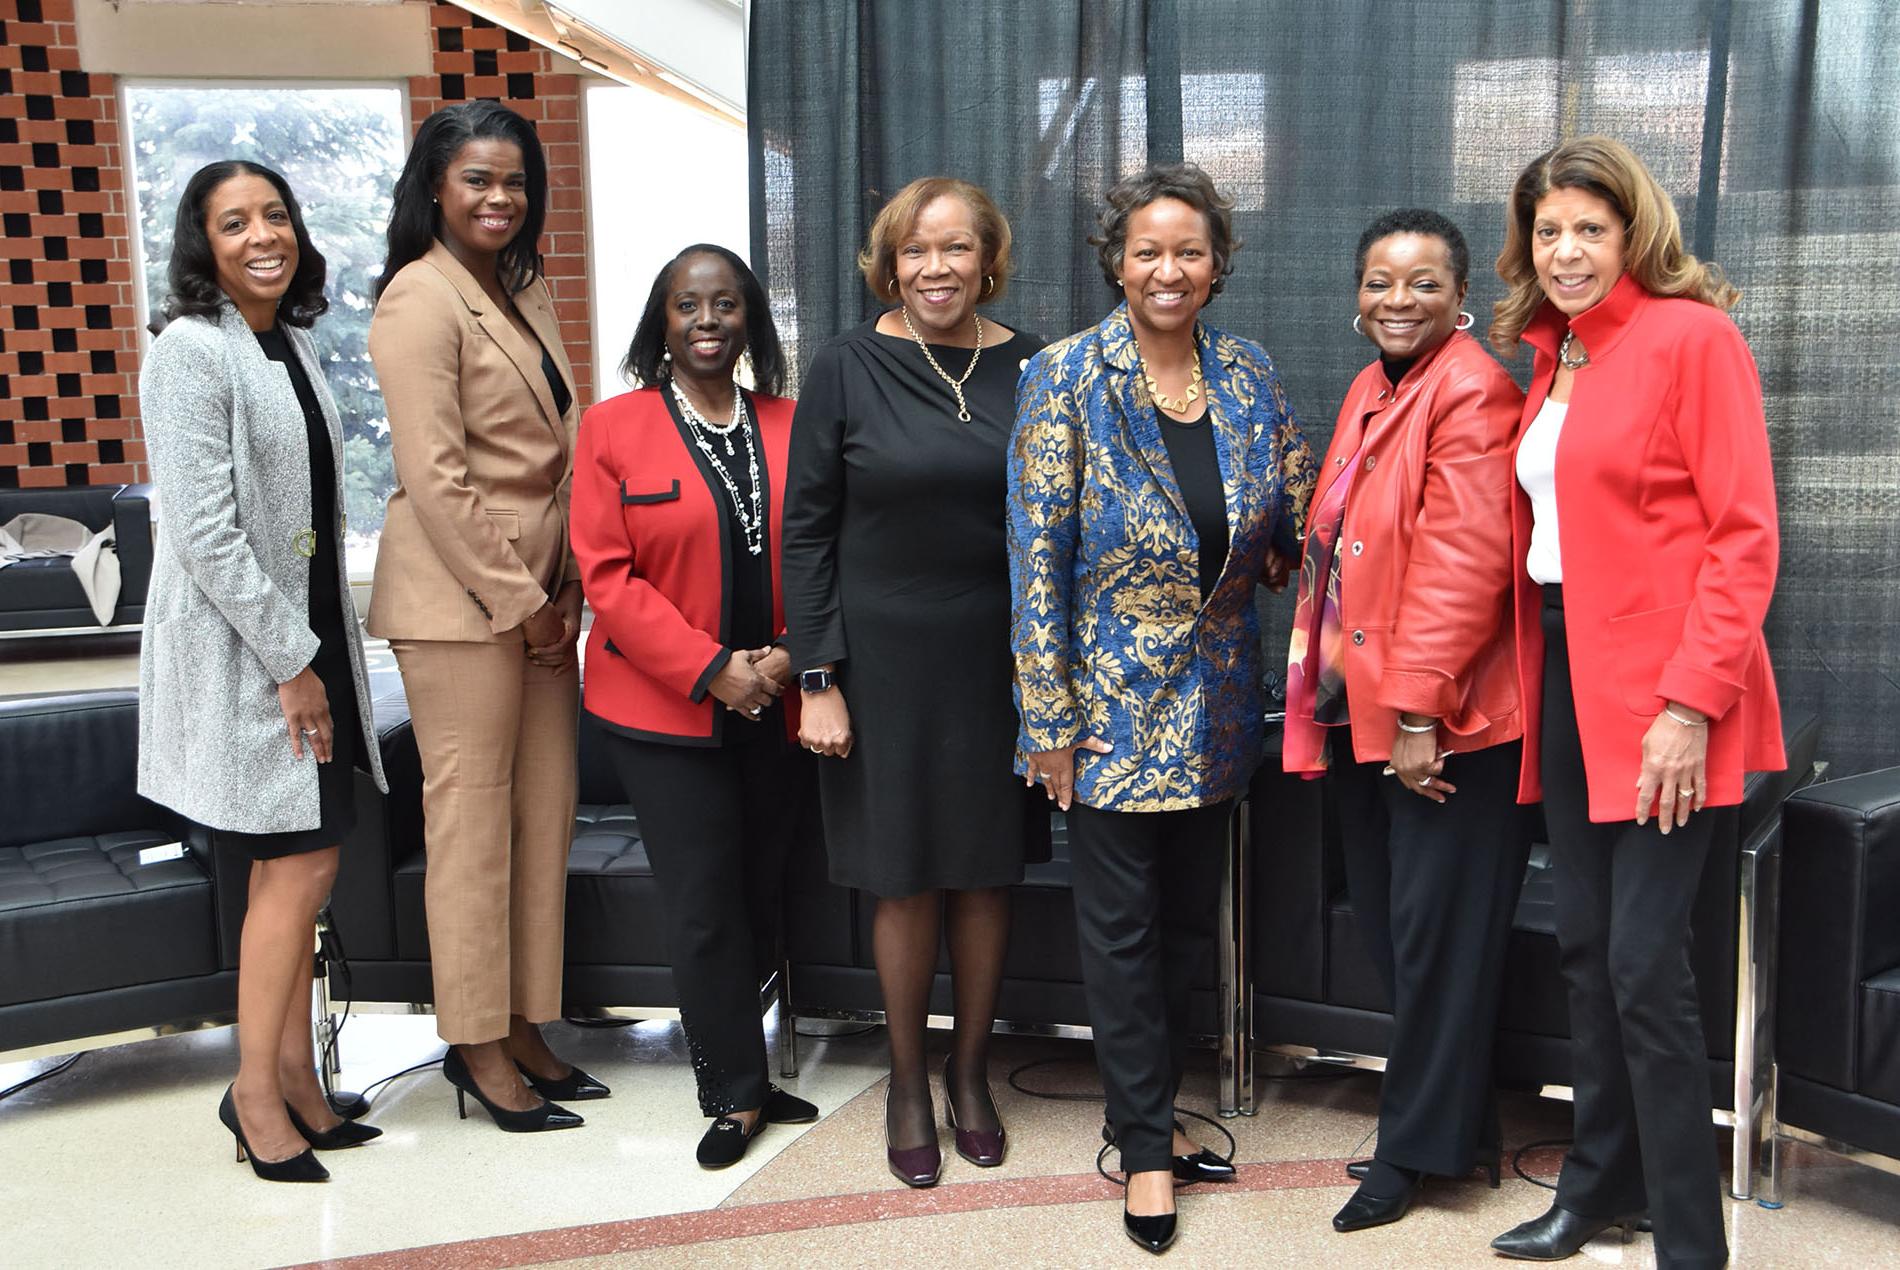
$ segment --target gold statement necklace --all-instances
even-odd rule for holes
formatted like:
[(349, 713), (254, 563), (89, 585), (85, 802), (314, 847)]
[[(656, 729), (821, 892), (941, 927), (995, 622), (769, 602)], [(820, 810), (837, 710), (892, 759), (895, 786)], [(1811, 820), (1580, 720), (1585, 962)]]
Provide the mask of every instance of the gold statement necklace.
[(1204, 381), (1198, 358), (1193, 362), (1190, 382), (1181, 398), (1169, 398), (1160, 391), (1144, 357), (1139, 362), (1145, 385), (1151, 398), (1162, 411), (1171, 414), (1186, 414), (1193, 403), (1200, 398)]
[(900, 313), (907, 330), (936, 374), (950, 386), (958, 406), (957, 417), (960, 422), (970, 422), (972, 418), (964, 396), (963, 385), (975, 370), (983, 348), (983, 326), (980, 316), (974, 316), (976, 344), (969, 364), (961, 378), (952, 378), (940, 365), (928, 345), (913, 325), (906, 306), (900, 305)]

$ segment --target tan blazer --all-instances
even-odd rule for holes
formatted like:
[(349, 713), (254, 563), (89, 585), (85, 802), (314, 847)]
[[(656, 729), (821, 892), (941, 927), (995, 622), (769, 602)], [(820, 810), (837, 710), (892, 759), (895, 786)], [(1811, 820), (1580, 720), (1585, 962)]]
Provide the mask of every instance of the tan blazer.
[[(488, 642), (519, 639), (519, 625), (578, 574), (567, 538), (567, 516), (578, 411), (574, 382), (546, 285), (539, 279), (514, 299), (541, 344), (525, 339), (440, 242), (394, 277), (377, 304), (368, 343), (387, 407), (398, 485), (388, 502), (366, 628), (372, 636), (394, 639)], [(542, 347), (550, 354), (569, 390), (569, 410), (559, 414), (541, 363)]]

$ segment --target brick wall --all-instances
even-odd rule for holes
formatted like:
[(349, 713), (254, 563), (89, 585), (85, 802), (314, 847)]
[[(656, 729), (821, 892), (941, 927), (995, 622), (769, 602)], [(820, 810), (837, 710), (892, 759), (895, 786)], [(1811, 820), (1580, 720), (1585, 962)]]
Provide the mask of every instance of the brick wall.
[[(0, 488), (108, 484), (149, 479), (136, 411), (138, 326), (129, 211), (132, 182), (123, 160), (116, 78), (86, 72), (79, 64), (71, 0), (0, 0), (0, 214), (5, 215), (0, 282)], [(429, 3), (435, 75), (410, 80), (412, 128), (443, 104), (472, 98), (497, 97), (533, 121), (546, 147), (550, 170), (550, 202), (543, 245), (547, 272), (583, 405), (593, 400), (580, 118), (580, 82), (562, 59), (449, 3)]]
[(71, 0), (0, 0), (0, 213), (4, 218), (5, 279), (0, 281), (0, 487), (39, 487), (145, 480), (145, 454), (136, 429), (136, 307), (117, 101), (111, 77), (87, 75), (79, 65)]

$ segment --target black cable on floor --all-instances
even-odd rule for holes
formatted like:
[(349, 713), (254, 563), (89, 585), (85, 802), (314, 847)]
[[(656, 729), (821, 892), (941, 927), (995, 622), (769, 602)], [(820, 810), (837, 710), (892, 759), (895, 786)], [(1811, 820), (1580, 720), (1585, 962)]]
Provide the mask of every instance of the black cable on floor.
[(1522, 1145), (1513, 1152), (1511, 1164), (1513, 1173), (1519, 1178), (1543, 1189), (1556, 1190), (1556, 1183), (1543, 1181), (1526, 1173), (1522, 1166), (1522, 1158), (1528, 1151), (1548, 1147), (1568, 1147), (1572, 1145), (1572, 1139), (1554, 1139), (1530, 1142)]
[(361, 1091), (361, 1096), (370, 1103), (373, 1110), (374, 1091), (404, 1076), (433, 1067), (438, 1067), (446, 1056), (446, 1047), (444, 1054), (400, 1070), (377, 1080)]
[(629, 1027), (643, 1021), (638, 1019), (609, 1017), (604, 1018), (570, 1015), (564, 1015), (562, 1021), (571, 1026), (583, 1029), (612, 1029)]
[[(1055, 1063), (1078, 1061), (1067, 1056), (1052, 1056), (1025, 1062), (1011, 1069), (1005, 1078), (1011, 1088), (1029, 1097), (1052, 1101), (1083, 1102), (1105, 1102), (1105, 1094), (1054, 1093), (1030, 1089), (1020, 1083), (1018, 1077), (1026, 1071)], [(1184, 1116), (1203, 1122), (1219, 1133), (1226, 1143), (1226, 1154), (1215, 1153), (1224, 1163), (1232, 1164), (1238, 1146), (1232, 1134), (1216, 1120), (1203, 1114), (1176, 1106), (1172, 1109), (1177, 1119)], [(1118, 1177), (1105, 1169), (1103, 1162), (1115, 1144), (1111, 1141), (1104, 1143), (1096, 1158), (1095, 1167), (1103, 1178), (1117, 1185), (1126, 1186), (1126, 1175)]]
[(50, 1067), (7, 1088), (0, 1091), (0, 1100), (3, 1100), (45, 1081), (67, 1072), (86, 1056), (84, 1052), (74, 1054), (55, 1066)]

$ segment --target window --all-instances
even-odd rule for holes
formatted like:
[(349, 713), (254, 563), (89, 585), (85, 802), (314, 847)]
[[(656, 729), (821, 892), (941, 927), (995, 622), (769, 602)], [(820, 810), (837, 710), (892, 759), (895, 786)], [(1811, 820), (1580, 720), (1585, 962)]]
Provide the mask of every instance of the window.
[(222, 82), (215, 86), (128, 83), (124, 89), (128, 142), (135, 182), (144, 312), (156, 317), (167, 293), (166, 277), (178, 198), (192, 174), (207, 163), (233, 158), (252, 159), (283, 174), (298, 198), (312, 241), (327, 259), (329, 310), (313, 329), (328, 385), (339, 407), (344, 433), (346, 543), (353, 575), (367, 574), (395, 478), (386, 414), (367, 348), (371, 283), (381, 270), (392, 190), (405, 156), (404, 95), (395, 87), (327, 87), (235, 86)]

